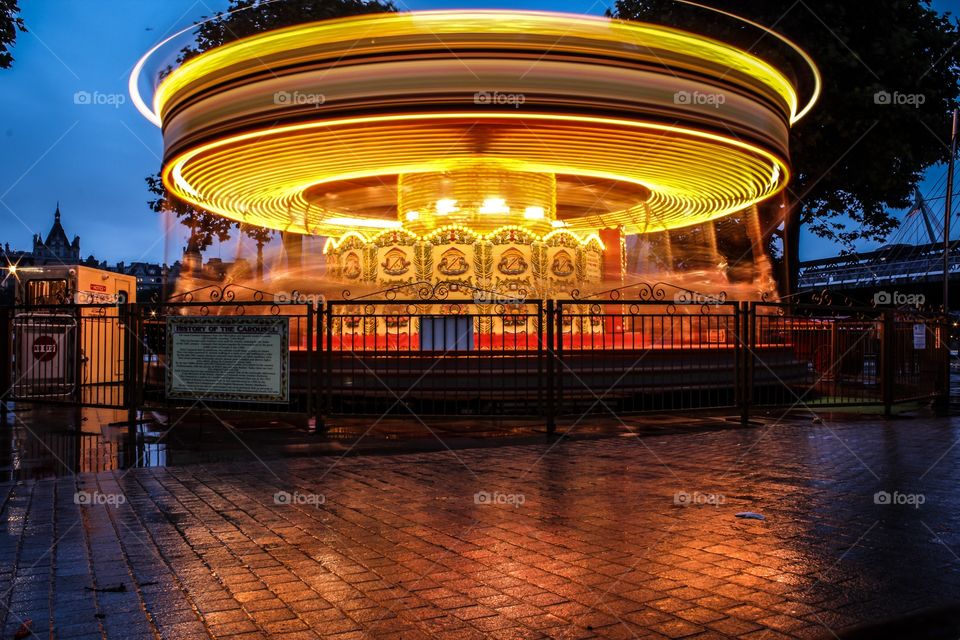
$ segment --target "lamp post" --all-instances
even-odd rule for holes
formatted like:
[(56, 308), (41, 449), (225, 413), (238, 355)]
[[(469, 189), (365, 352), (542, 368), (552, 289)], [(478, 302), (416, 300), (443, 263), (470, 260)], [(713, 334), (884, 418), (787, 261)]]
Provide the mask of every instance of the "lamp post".
[(954, 173), (954, 162), (956, 155), (956, 147), (958, 116), (956, 108), (953, 112), (947, 177), (944, 220), (943, 275), (943, 302), (944, 324), (941, 329), (941, 348), (945, 350), (943, 377), (943, 406), (945, 411), (949, 413), (951, 380), (950, 353), (950, 333), (952, 324), (950, 315), (949, 298), (950, 254), (951, 249), (950, 234), (950, 224), (952, 212), (952, 204)]
[(944, 220), (944, 242), (943, 265), (943, 307), (945, 315), (949, 318), (949, 273), (950, 251), (950, 224), (952, 212), (952, 202), (954, 175), (954, 161), (956, 154), (956, 145), (958, 116), (956, 108), (953, 112), (950, 146), (950, 155), (948, 164)]

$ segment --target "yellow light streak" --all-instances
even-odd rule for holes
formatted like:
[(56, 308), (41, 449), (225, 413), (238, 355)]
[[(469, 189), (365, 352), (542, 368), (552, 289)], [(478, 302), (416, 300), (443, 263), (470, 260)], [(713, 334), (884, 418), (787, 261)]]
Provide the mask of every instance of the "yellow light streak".
[[(174, 96), (196, 84), (242, 76), (252, 69), (274, 68), (278, 61), (304, 60), (324, 55), (336, 61), (348, 52), (351, 56), (389, 52), (402, 48), (418, 37), (441, 48), (454, 49), (462, 42), (474, 47), (503, 48), (504, 39), (519, 47), (537, 48), (535, 35), (546, 39), (551, 47), (539, 46), (561, 52), (587, 41), (596, 49), (612, 49), (629, 58), (668, 66), (715, 67), (739, 73), (778, 94), (789, 107), (792, 122), (810, 110), (816, 94), (800, 109), (796, 91), (785, 75), (766, 62), (731, 45), (699, 35), (660, 25), (588, 16), (530, 11), (474, 11), (427, 11), (404, 14), (379, 14), (349, 17), (294, 26), (240, 39), (188, 60), (165, 79), (155, 93), (151, 113), (162, 118)], [(809, 57), (804, 55), (818, 81), (820, 77)], [(776, 32), (752, 23), (772, 35)]]
[[(466, 10), (359, 16), (293, 26), (244, 38), (195, 56), (170, 73), (158, 87), (149, 108), (137, 92), (133, 103), (153, 121), (163, 123), (166, 154), (162, 175), (165, 186), (188, 203), (234, 220), (284, 231), (348, 238), (354, 229), (410, 229), (420, 234), (448, 222), (475, 222), (479, 233), (514, 220), (528, 230), (588, 234), (599, 228), (621, 226), (626, 233), (654, 232), (706, 222), (749, 207), (781, 191), (790, 180), (787, 152), (788, 126), (808, 112), (820, 92), (821, 78), (811, 59), (792, 42), (758, 24), (744, 20), (792, 47), (810, 67), (814, 89), (803, 101), (785, 73), (752, 54), (717, 40), (661, 25), (543, 12)], [(556, 202), (560, 175), (566, 185), (583, 184), (573, 200), (588, 198), (593, 179), (625, 183), (614, 208)], [(469, 50), (480, 83), (496, 77), (530, 94), (503, 100), (483, 97), (495, 87), (478, 85), (470, 105), (463, 89), (472, 85), (450, 65), (467, 64), (459, 52)], [(503, 189), (493, 183), (470, 190), (428, 188), (434, 178), (467, 184), (471, 169), (478, 176), (504, 176)], [(360, 193), (350, 182), (375, 178), (399, 185), (389, 200), (389, 190), (364, 190), (359, 205), (341, 194)], [(541, 61), (536, 73), (513, 79), (519, 60)], [(341, 94), (296, 96), (295, 88), (341, 88)], [(537, 176), (549, 176), (549, 188), (532, 193)], [(642, 88), (626, 101), (620, 99), (626, 86)], [(595, 199), (601, 203), (606, 192), (597, 188)]]
[[(336, 119), (293, 124), (230, 136), (192, 148), (167, 162), (163, 175), (166, 186), (186, 201), (233, 219), (267, 227), (330, 235), (348, 230), (332, 221), (345, 216), (312, 208), (302, 195), (305, 190), (319, 184), (406, 172), (441, 171), (459, 166), (471, 156), (449, 155), (416, 165), (416, 159), (432, 153), (433, 138), (443, 134), (445, 123), (484, 122), (519, 122), (500, 154), (511, 170), (590, 176), (639, 184), (652, 190), (648, 205), (655, 214), (652, 220), (633, 219), (633, 210), (604, 217), (608, 224), (623, 224), (630, 233), (635, 226), (652, 231), (678, 227), (713, 219), (749, 206), (780, 191), (790, 178), (786, 161), (762, 147), (716, 133), (659, 123), (593, 116), (540, 113), (504, 113), (464, 112), (436, 114), (400, 114)], [(598, 225), (596, 219), (565, 219), (569, 225), (585, 231)], [(290, 209), (313, 217), (302, 224), (293, 223)], [(457, 204), (439, 199), (437, 213), (450, 212)], [(344, 155), (343, 145), (353, 151)]]

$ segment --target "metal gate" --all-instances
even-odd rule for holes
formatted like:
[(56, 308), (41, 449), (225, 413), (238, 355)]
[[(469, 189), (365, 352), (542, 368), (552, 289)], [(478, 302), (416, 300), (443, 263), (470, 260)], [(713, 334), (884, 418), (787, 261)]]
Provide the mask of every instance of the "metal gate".
[(4, 373), (6, 396), (12, 400), (78, 404), (86, 406), (120, 408), (126, 406), (125, 391), (129, 364), (127, 350), (132, 341), (123, 313), (127, 308), (114, 305), (72, 305), (46, 306), (10, 307), (0, 310), (4, 339), (0, 350), (9, 367)]

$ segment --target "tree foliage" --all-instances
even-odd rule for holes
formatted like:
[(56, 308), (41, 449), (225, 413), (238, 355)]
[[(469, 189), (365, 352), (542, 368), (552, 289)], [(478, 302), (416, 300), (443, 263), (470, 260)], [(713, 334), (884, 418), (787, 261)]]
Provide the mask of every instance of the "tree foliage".
[(231, 228), (237, 224), (226, 218), (216, 215), (194, 206), (171, 193), (165, 187), (159, 174), (146, 177), (148, 189), (156, 198), (148, 202), (149, 208), (158, 213), (173, 213), (181, 223), (191, 229), (191, 244), (201, 252), (217, 241), (225, 241), (229, 239)]
[[(928, 0), (873, 0), (869, 2), (840, 0), (706, 0), (711, 6), (766, 24), (794, 41), (816, 61), (824, 80), (823, 94), (815, 107), (791, 132), (791, 157), (794, 173), (787, 192), (801, 223), (814, 233), (849, 247), (858, 239), (882, 241), (898, 223), (887, 211), (906, 207), (925, 169), (948, 158), (949, 112), (958, 105), (960, 54), (958, 24), (948, 15), (933, 11)], [(771, 37), (758, 37), (759, 32), (704, 10), (695, 10), (668, 0), (617, 0), (612, 13), (615, 17), (667, 24), (722, 39), (769, 58)]]
[(19, 15), (18, 0), (0, 0), (0, 68), (9, 68), (14, 60), (10, 50), (16, 41), (17, 31), (26, 32), (24, 21)]
[(228, 11), (215, 14), (217, 19), (201, 24), (197, 30), (196, 46), (188, 52), (202, 52), (240, 38), (271, 30), (303, 23), (350, 16), (397, 11), (391, 2), (355, 0), (231, 0)]

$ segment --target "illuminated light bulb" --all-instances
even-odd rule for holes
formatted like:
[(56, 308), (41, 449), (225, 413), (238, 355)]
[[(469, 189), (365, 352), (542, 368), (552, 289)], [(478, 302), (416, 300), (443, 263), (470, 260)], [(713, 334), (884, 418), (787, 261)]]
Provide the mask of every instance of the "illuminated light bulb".
[(557, 220), (553, 220), (550, 225), (554, 228), (563, 228), (567, 226), (567, 223), (563, 221)]
[(485, 199), (482, 205), (479, 209), (479, 212), (483, 214), (508, 214), (510, 210), (506, 205), (504, 198), (494, 197), (490, 197)]
[(419, 217), (419, 212), (414, 210), (412, 210), (407, 212), (406, 211), (405, 218), (407, 221), (414, 221), (418, 219)]
[(437, 215), (447, 215), (456, 212), (460, 210), (455, 199), (444, 198), (436, 201), (436, 211)]
[(524, 214), (524, 218), (529, 219), (543, 219), (545, 216), (545, 211), (543, 207), (535, 206), (530, 206), (525, 208)]
[(362, 227), (391, 229), (398, 228), (402, 226), (400, 222), (395, 220), (364, 219), (359, 218), (339, 217), (334, 217), (322, 221), (323, 223), (336, 225)]

